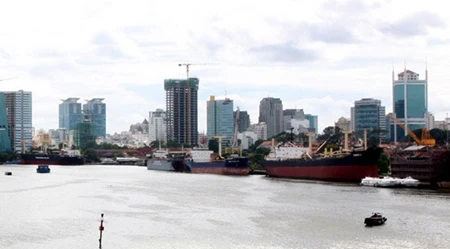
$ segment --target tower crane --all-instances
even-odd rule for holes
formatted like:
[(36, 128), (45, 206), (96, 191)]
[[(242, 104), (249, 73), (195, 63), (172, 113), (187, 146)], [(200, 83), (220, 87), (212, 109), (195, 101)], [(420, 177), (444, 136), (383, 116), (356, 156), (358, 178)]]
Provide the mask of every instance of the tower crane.
[(421, 138), (419, 138), (415, 135), (414, 131), (413, 133), (410, 129), (409, 130), (406, 126), (393, 116), (390, 114), (388, 114), (387, 117), (393, 121), (397, 126), (397, 124), (411, 136), (415, 141), (418, 145), (433, 146), (437, 143), (436, 142), (435, 139), (434, 139), (426, 128), (422, 128), (422, 133)]
[(187, 116), (187, 144), (192, 145), (191, 136), (191, 89), (189, 85), (189, 67), (193, 65), (207, 65), (209, 64), (200, 63), (202, 64), (184, 63), (179, 63), (178, 66), (185, 66), (186, 68), (186, 81), (187, 79), (186, 86), (187, 102), (186, 106), (187, 112), (186, 110)]

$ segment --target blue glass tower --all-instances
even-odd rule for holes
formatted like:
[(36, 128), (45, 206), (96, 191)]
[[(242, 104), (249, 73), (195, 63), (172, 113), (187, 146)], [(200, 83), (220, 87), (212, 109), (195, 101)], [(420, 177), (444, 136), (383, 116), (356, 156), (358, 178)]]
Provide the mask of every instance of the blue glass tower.
[(78, 123), (81, 123), (83, 119), (83, 114), (81, 110), (81, 103), (76, 102), (80, 99), (78, 98), (69, 98), (65, 100), (63, 100), (63, 103), (59, 104), (59, 128), (65, 129), (67, 133), (68, 132), (75, 129)]
[[(404, 72), (398, 74), (398, 80), (394, 80), (394, 72), (392, 73), (393, 87), (393, 114), (399, 122), (403, 123), (406, 127), (412, 131), (417, 129), (426, 128), (426, 115), (428, 111), (428, 101), (427, 92), (428, 94), (427, 86), (428, 82), (427, 69), (425, 73), (425, 80), (419, 80), (419, 74), (405, 69)], [(408, 134), (407, 132), (393, 122), (390, 122), (390, 133), (391, 141), (398, 141)]]
[(227, 98), (224, 100), (215, 100), (215, 96), (210, 96), (210, 100), (207, 103), (207, 135), (210, 140), (215, 136), (225, 136), (230, 139), (232, 139), (234, 132), (234, 122), (233, 101)]

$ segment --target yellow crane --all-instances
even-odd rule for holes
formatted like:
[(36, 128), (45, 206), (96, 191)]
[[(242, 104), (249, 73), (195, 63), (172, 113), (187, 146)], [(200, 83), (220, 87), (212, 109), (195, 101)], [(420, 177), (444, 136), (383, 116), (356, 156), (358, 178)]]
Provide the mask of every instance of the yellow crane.
[(392, 120), (397, 125), (398, 125), (404, 130), (415, 140), (417, 144), (421, 145), (430, 146), (434, 146), (436, 143), (435, 139), (434, 139), (426, 128), (422, 128), (422, 131), (421, 138), (419, 138), (410, 130), (402, 123), (397, 119), (390, 114), (387, 114), (388, 118)]

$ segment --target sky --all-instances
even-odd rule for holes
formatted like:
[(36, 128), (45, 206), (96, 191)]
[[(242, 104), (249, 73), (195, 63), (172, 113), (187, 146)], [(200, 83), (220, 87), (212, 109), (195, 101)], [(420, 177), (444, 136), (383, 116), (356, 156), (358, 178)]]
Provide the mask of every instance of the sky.
[(425, 77), (425, 68), (428, 68), (429, 111), (442, 121), (450, 110), (450, 89), (447, 85), (450, 78), (450, 18), (447, 1), (402, 1), (391, 0), (369, 1), (347, 0), (300, 1), (292, 0), (260, 1), (224, 0), (209, 1), (93, 0), (83, 1), (48, 0), (32, 1), (2, 1), (0, 12), (0, 79), (17, 77), (0, 82), (0, 91), (30, 90), (33, 95), (33, 126), (37, 129), (58, 129), (58, 106), (62, 99), (78, 97), (81, 103), (93, 98), (104, 98), (107, 110), (107, 133), (127, 131), (130, 125), (148, 119), (149, 112), (160, 108), (165, 109), (164, 79), (186, 79), (186, 69), (178, 63), (191, 63), (190, 76), (199, 78), (199, 132), (206, 132), (206, 102), (212, 94), (218, 99), (229, 98), (234, 100), (234, 107), (248, 112), (252, 123), (258, 123), (259, 103), (265, 97), (281, 98), (284, 109), (303, 109), (305, 113), (318, 115), (319, 131), (334, 124), (341, 116), (349, 118), (354, 101), (366, 98), (380, 99), (387, 112), (392, 112), (392, 70), (397, 74), (407, 68)]

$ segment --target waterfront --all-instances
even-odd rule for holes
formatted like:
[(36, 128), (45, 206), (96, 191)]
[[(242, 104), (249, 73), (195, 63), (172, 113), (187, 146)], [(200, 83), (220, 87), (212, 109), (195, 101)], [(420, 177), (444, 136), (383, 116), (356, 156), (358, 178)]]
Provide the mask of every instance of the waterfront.
[[(0, 248), (98, 248), (98, 230), (100, 214), (105, 213), (105, 230), (103, 234), (103, 248), (314, 248), (447, 248), (450, 243), (450, 194), (431, 190), (403, 189), (385, 189), (365, 187), (349, 184), (337, 184), (274, 179), (259, 175), (241, 177), (150, 171), (144, 167), (124, 166), (51, 166), (51, 174), (36, 174), (35, 166), (17, 165), (2, 165), (0, 169)], [(382, 212), (388, 219), (384, 226), (367, 228), (363, 225), (364, 218), (374, 211)], [(6, 171), (12, 171), (12, 176), (2, 175)]]

